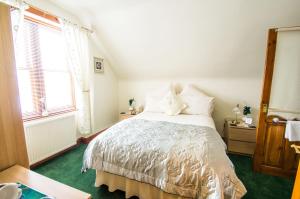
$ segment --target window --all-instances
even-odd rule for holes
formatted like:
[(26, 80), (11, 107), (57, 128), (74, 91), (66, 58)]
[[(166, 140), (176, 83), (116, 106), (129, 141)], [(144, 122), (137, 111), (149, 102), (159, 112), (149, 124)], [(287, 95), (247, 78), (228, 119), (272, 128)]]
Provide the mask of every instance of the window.
[(59, 27), (58, 21), (55, 17), (49, 18), (39, 16), (40, 11), (31, 8), (26, 12), (23, 26), (22, 35), (18, 44), (18, 54), (16, 62), (17, 70), (18, 82), (22, 112), (24, 120), (29, 120), (74, 110), (74, 92), (72, 76), (67, 66), (67, 62), (65, 53), (62, 33)]

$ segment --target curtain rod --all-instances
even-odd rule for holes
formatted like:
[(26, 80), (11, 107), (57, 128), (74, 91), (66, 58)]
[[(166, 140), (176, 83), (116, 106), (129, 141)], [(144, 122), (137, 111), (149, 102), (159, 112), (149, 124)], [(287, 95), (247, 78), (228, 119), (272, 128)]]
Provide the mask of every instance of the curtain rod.
[(300, 26), (293, 26), (289, 27), (282, 27), (276, 28), (277, 33), (278, 32), (289, 31), (300, 31)]
[[(29, 3), (23, 0), (21, 0), (21, 2), (42, 12), (49, 15), (62, 19), (67, 22), (80, 27), (81, 28), (92, 34), (94, 31), (81, 25), (77, 23), (75, 23), (70, 20), (63, 17), (61, 17), (57, 15), (55, 15), (37, 7), (32, 5)], [(0, 2), (4, 3), (12, 7), (16, 8), (20, 8), (20, 3), (21, 5), (20, 1), (15, 1), (15, 2), (7, 0), (0, 0)]]
[(46, 14), (51, 15), (55, 17), (59, 18), (65, 21), (67, 21), (67, 22), (80, 27), (81, 28), (87, 31), (92, 34), (94, 31), (79, 24), (75, 23), (70, 20), (63, 17), (58, 16), (48, 12), (48, 11), (43, 10), (37, 7), (32, 5), (25, 1), (22, 1), (29, 6), (41, 11), (42, 12)]

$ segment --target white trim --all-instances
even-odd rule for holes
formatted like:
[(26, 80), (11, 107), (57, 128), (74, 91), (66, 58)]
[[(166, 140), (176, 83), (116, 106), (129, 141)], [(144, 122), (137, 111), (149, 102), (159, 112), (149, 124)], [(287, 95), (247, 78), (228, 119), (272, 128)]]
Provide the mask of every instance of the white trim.
[(287, 27), (277, 28), (276, 30), (277, 32), (292, 31), (300, 31), (300, 26), (296, 26), (292, 27)]
[(72, 111), (74, 112), (70, 112), (57, 115), (47, 117), (43, 118), (30, 121), (26, 121), (25, 120), (24, 125), (25, 129), (27, 127), (35, 126), (36, 125), (45, 123), (50, 122), (61, 119), (68, 117), (75, 116), (76, 112), (77, 111)]

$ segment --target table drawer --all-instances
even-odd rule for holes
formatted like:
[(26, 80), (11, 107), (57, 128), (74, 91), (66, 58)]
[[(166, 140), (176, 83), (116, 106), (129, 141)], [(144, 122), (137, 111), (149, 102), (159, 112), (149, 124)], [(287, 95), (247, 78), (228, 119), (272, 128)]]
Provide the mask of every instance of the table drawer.
[(228, 151), (231, 152), (241, 153), (253, 155), (254, 153), (255, 147), (255, 143), (246, 142), (242, 142), (233, 140), (229, 140), (228, 143)]
[(250, 142), (256, 142), (256, 132), (254, 128), (254, 130), (242, 129), (235, 128), (231, 128), (230, 131), (229, 135), (229, 139), (234, 140)]

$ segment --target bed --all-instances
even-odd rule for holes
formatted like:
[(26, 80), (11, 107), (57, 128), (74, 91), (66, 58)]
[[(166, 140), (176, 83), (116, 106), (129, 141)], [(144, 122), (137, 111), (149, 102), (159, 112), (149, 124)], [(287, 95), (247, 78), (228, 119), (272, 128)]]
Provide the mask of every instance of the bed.
[(83, 166), (83, 170), (90, 169), (96, 169), (96, 180), (95, 184), (97, 187), (104, 184), (108, 185), (110, 192), (119, 189), (125, 191), (126, 197), (137, 196), (142, 199), (148, 199), (153, 198), (157, 199), (196, 198), (220, 199), (227, 198), (241, 198), (246, 192), (245, 188), (234, 172), (234, 168), (225, 151), (226, 146), (215, 128), (214, 122), (211, 117), (203, 115), (181, 115), (171, 116), (161, 113), (144, 112), (136, 116), (118, 123), (96, 137), (88, 146), (84, 155)]

